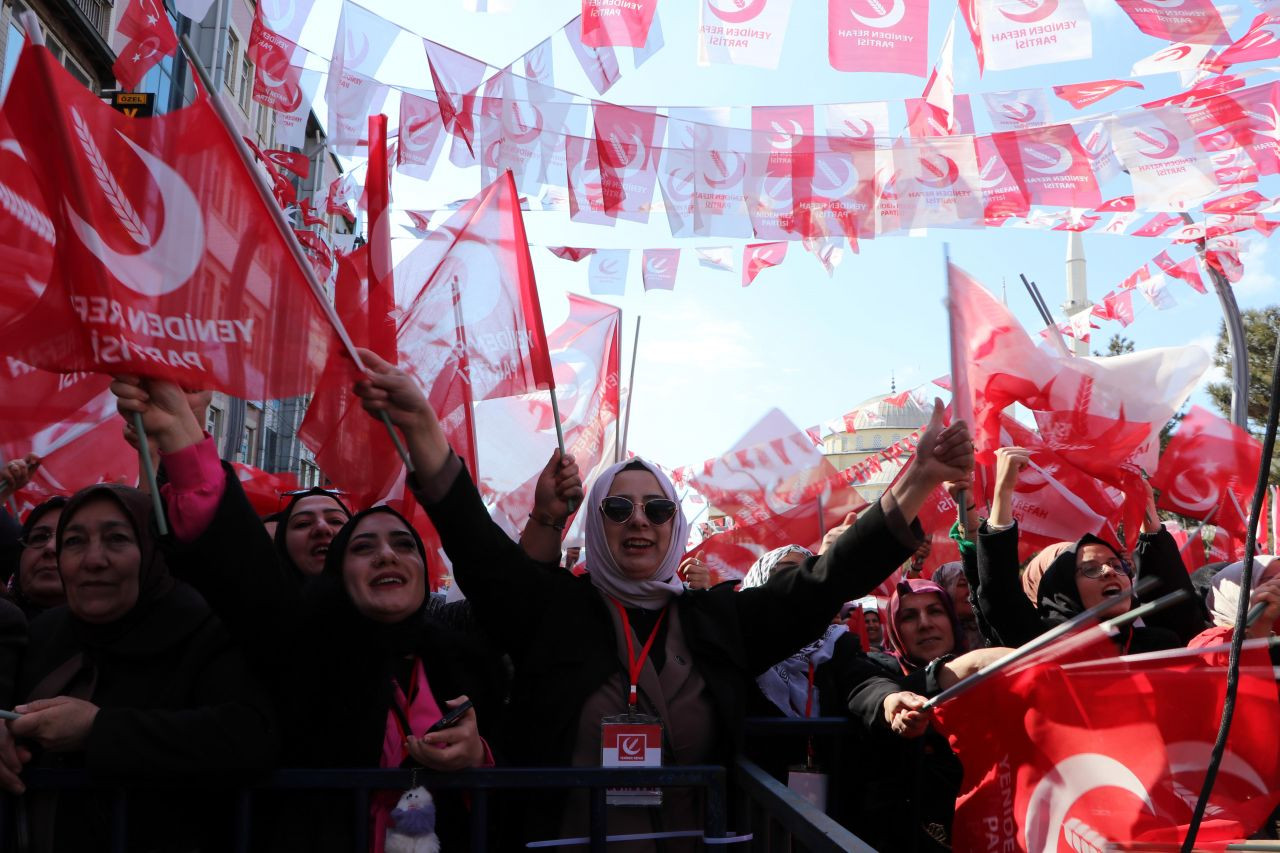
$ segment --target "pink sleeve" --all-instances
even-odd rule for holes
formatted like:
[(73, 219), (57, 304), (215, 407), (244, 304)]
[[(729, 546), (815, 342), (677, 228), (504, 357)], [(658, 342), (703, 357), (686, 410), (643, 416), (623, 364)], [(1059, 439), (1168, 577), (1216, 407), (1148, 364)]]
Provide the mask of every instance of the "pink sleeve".
[(160, 455), (169, 481), (160, 487), (175, 538), (182, 542), (192, 542), (206, 530), (213, 519), (225, 489), (225, 475), (212, 438), (207, 435), (202, 441), (174, 453)]

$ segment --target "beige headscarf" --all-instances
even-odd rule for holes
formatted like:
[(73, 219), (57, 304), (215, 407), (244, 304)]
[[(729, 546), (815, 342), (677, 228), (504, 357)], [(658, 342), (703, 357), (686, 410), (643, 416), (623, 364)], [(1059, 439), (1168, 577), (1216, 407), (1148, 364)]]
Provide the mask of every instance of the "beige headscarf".
[(1039, 603), (1038, 594), (1039, 585), (1044, 574), (1053, 561), (1066, 550), (1073, 547), (1077, 543), (1064, 541), (1056, 543), (1042, 550), (1028, 562), (1021, 576), (1023, 591), (1034, 605)]

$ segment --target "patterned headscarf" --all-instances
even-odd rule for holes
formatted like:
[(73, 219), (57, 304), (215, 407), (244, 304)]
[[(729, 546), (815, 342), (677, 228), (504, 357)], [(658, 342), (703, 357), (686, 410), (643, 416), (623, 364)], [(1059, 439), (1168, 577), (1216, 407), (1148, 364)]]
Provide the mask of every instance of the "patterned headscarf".
[(787, 545), (768, 552), (755, 561), (746, 574), (740, 586), (743, 590), (764, 585), (770, 578), (774, 570), (787, 554), (794, 552), (802, 555), (807, 558), (813, 556), (812, 552), (808, 549), (798, 545)]
[[(1236, 620), (1237, 610), (1243, 576), (1244, 560), (1238, 560), (1225, 567), (1213, 578), (1212, 585), (1208, 598), (1208, 604), (1213, 622), (1218, 627), (1234, 627)], [(1279, 558), (1273, 555), (1255, 556), (1252, 577), (1252, 588), (1256, 590), (1262, 582), (1269, 566)]]

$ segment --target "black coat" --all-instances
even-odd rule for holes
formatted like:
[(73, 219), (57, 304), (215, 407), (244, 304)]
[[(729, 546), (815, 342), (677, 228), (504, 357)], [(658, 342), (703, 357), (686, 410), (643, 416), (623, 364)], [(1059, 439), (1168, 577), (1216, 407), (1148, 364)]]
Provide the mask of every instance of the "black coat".
[[(1089, 542), (1109, 543), (1089, 535), (1061, 554), (1048, 566), (1039, 585), (1038, 606), (1025, 597), (1019, 575), (1017, 526), (993, 532), (985, 524), (978, 535), (978, 584), (976, 597), (992, 631), (994, 644), (1018, 647), (1084, 610), (1075, 587), (1075, 563), (1078, 547)], [(1190, 598), (1143, 619), (1146, 625), (1125, 633), (1122, 644), (1129, 652), (1136, 653), (1184, 646), (1207, 625), (1203, 603), (1196, 596), (1172, 535), (1162, 527), (1156, 534), (1140, 534), (1135, 554), (1135, 582), (1151, 576), (1159, 581), (1152, 590), (1139, 596), (1138, 603), (1146, 603), (1179, 589), (1188, 591)]]
[[(36, 753), (35, 766), (86, 767), (100, 786), (122, 783), (141, 787), (129, 800), (130, 850), (222, 849), (231, 826), (230, 787), (248, 783), (276, 761), (278, 746), (275, 718), (266, 689), (252, 676), (240, 650), (197, 592), (179, 582), (151, 606), (147, 618), (121, 639), (102, 646), (87, 645), (65, 605), (51, 609), (31, 623), (31, 645), (21, 668), (18, 693), (25, 702), (44, 678), (81, 653), (86, 666), (76, 680), (42, 693), (81, 695), (100, 707), (84, 749), (76, 753)], [(105, 850), (110, 831), (110, 792), (101, 787), (86, 793), (57, 795), (54, 850)], [(40, 795), (28, 795), (33, 816), (41, 814)], [(37, 819), (33, 821), (33, 837), (43, 838)]]
[(20, 661), (28, 640), (27, 619), (17, 604), (6, 598), (0, 596), (0, 708), (10, 709), (17, 703), (16, 688)]
[(904, 690), (931, 697), (940, 691), (931, 666), (904, 675), (895, 657), (875, 652), (867, 654), (845, 650), (828, 664), (846, 699), (848, 714), (858, 723), (857, 765), (842, 773), (843, 798), (840, 811), (832, 815), (861, 839), (878, 850), (908, 852), (949, 850), (955, 803), (963, 778), (963, 769), (944, 736), (931, 727), (918, 738), (907, 739), (894, 734), (884, 720), (883, 703), (888, 695)]
[[(451, 483), (431, 483), (442, 495), (418, 489), (417, 497), (439, 532), (458, 582), (470, 602), (477, 621), (511, 657), (515, 667), (506, 752), (514, 763), (531, 766), (564, 766), (570, 762), (582, 708), (587, 699), (621, 668), (611, 616), (588, 576), (577, 577), (533, 560), (491, 520), (469, 475), (461, 467)], [(825, 555), (810, 558), (797, 570), (776, 576), (763, 586), (737, 593), (727, 584), (678, 596), (674, 601), (695, 666), (705, 680), (706, 693), (715, 712), (717, 738), (711, 753), (726, 766), (741, 744), (744, 713), (755, 676), (818, 637), (844, 602), (871, 592), (914, 548), (912, 533), (898, 514), (892, 522), (877, 503), (866, 510)]]
[[(355, 612), (338, 578), (321, 575), (299, 584), (290, 572), (278, 564), (276, 551), (232, 471), (226, 465), (226, 486), (212, 523), (194, 542), (172, 546), (179, 556), (170, 561), (184, 569), (178, 574), (200, 589), (217, 611), (255, 651), (257, 669), (273, 685), (282, 723), (285, 766), (372, 768), (379, 765), (386, 722), (394, 694), (392, 676), (398, 662), (410, 655), (419, 657), (437, 705), (465, 693), (474, 702), (482, 736), (494, 742), (503, 717), (500, 661), (429, 616), (426, 604), (412, 622), (400, 624), (393, 632), (380, 631)], [(272, 849), (350, 850), (350, 800), (308, 796), (289, 800), (279, 833), (269, 842)], [(466, 815), (458, 796), (437, 794), (438, 833), (460, 850), (465, 843)], [(430, 789), (429, 771), (424, 771), (422, 782)]]

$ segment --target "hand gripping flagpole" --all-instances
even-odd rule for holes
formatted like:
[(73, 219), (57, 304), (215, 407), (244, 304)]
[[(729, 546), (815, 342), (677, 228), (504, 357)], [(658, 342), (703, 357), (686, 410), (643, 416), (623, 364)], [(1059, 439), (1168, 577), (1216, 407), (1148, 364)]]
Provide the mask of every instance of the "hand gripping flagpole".
[[(298, 240), (260, 170), (255, 167), (253, 157), (246, 143), (235, 130), (231, 118), (211, 77), (201, 62), (194, 46), (185, 33), (180, 40), (183, 51), (196, 73), (212, 107), (228, 134), (281, 236), (311, 289), (313, 294), (352, 360), (367, 376), (370, 372), (356, 353), (354, 345), (333, 306), (327, 298)], [(411, 474), (415, 470), (406, 449), (391, 423), (388, 415), (383, 410), (381, 419), (402, 461)]]

